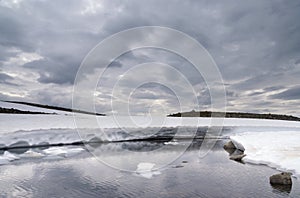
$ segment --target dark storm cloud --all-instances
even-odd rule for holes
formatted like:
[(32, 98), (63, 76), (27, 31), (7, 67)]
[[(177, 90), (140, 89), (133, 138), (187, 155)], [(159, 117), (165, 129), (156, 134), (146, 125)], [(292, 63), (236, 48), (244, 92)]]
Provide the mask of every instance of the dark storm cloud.
[[(28, 0), (17, 3), (1, 0), (0, 5), (0, 66), (4, 72), (8, 69), (14, 68), (16, 72), (21, 68), (26, 71), (39, 75), (33, 80), (40, 85), (40, 92), (28, 92), (28, 100), (35, 100), (44, 103), (59, 103), (64, 102), (63, 97), (67, 97), (70, 102), (70, 97), (65, 94), (58, 95), (66, 89), (71, 90), (78, 69), (85, 56), (92, 48), (106, 37), (123, 30), (139, 26), (153, 25), (170, 27), (184, 32), (199, 41), (210, 53), (218, 65), (227, 89), (227, 98), (231, 107), (241, 111), (248, 108), (256, 101), (262, 101), (268, 99), (269, 108), (264, 104), (256, 103), (256, 109), (281, 109), (288, 112), (295, 103), (291, 103), (284, 107), (269, 104), (275, 100), (297, 100), (298, 88), (294, 86), (300, 84), (300, 24), (298, 20), (300, 16), (300, 1), (268, 1), (255, 0), (241, 3), (237, 1), (155, 1), (130, 1), (125, 3), (121, 1), (74, 1), (58, 0), (44, 1)], [(131, 66), (152, 61), (165, 63), (173, 66), (186, 77), (193, 86), (197, 86), (198, 100), (208, 105), (209, 92), (201, 92), (207, 87), (202, 77), (187, 60), (181, 57), (166, 51), (149, 49), (130, 52), (112, 62), (109, 66), (110, 72), (100, 80), (105, 88), (111, 88), (119, 77), (129, 70)], [(148, 93), (138, 97), (142, 98), (156, 99), (167, 96), (165, 88), (157, 88), (155, 95)], [(37, 60), (26, 60), (23, 65), (18, 65), (23, 58), (21, 53), (31, 53), (38, 54), (41, 58)], [(14, 79), (4, 74), (0, 78), (2, 86), (12, 83)], [(30, 91), (35, 82), (28, 83), (24, 76), (17, 76), (20, 81), (24, 78), (24, 87)], [(160, 74), (176, 83), (172, 73), (163, 69)], [(134, 79), (124, 82), (124, 87), (134, 86)], [(50, 87), (56, 90), (51, 93), (43, 90)], [(175, 105), (171, 98), (164, 104)], [(143, 78), (147, 71), (138, 75), (137, 78)], [(21, 55), (18, 60), (12, 61), (17, 55)], [(14, 88), (10, 88), (12, 92), (18, 92)], [(285, 92), (286, 87), (292, 87)]]
[[(55, 84), (73, 83), (77, 70), (81, 62), (87, 53), (95, 44), (101, 40), (98, 35), (87, 28), (90, 24), (80, 19), (80, 14), (75, 12), (81, 5), (80, 1), (78, 3), (63, 1), (52, 1), (46, 2), (30, 1), (21, 2), (18, 9), (13, 9), (1, 7), (0, 22), (1, 27), (0, 34), (0, 44), (1, 48), (6, 48), (6, 57), (0, 57), (5, 60), (14, 55), (7, 52), (13, 48), (17, 48), (25, 52), (36, 52), (45, 59), (41, 61), (26, 64), (33, 69), (37, 70), (40, 75), (39, 82), (46, 83), (57, 83)], [(68, 11), (66, 12), (67, 7)]]

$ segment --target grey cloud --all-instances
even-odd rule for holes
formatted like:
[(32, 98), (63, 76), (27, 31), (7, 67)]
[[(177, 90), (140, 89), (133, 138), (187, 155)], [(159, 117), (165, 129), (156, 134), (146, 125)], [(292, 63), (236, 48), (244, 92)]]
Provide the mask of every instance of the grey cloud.
[(145, 99), (149, 100), (154, 99), (160, 99), (161, 97), (161, 95), (160, 94), (156, 94), (152, 92), (148, 92), (150, 91), (146, 92), (139, 92), (135, 93), (132, 95), (131, 96), (132, 98), (137, 99)]
[(12, 80), (14, 78), (9, 75), (2, 73), (0, 73), (0, 82), (4, 82), (8, 80)]
[(276, 87), (281, 86), (284, 84), (288, 84), (290, 81), (290, 79), (286, 78), (286, 76), (282, 73), (274, 73), (270, 72), (269, 74), (259, 74), (255, 76), (249, 78), (238, 83), (233, 84), (231, 87), (234, 89), (246, 91), (249, 90), (262, 89), (266, 87)]
[(7, 50), (7, 46), (4, 46), (0, 44), (0, 55), (1, 53), (0, 60), (0, 67), (2, 66), (4, 61), (6, 61), (11, 57), (15, 56), (19, 53), (12, 50), (11, 51)]
[(229, 97), (237, 97), (238, 95), (239, 94), (231, 90), (226, 90), (226, 96)]
[(12, 82), (11, 82), (14, 78), (11, 76), (4, 73), (0, 73), (0, 85), (1, 83), (9, 85), (18, 86), (18, 85)]
[(25, 99), (21, 97), (9, 96), (5, 94), (1, 93), (0, 94), (0, 100), (4, 100), (2, 101), (8, 100), (10, 100), (21, 101)]
[(29, 99), (30, 97), (32, 102), (33, 101), (39, 103), (51, 105), (56, 105), (69, 108), (72, 107), (72, 89), (68, 87), (62, 86), (60, 88), (54, 87), (48, 88), (50, 89), (40, 90), (36, 90), (30, 91), (29, 95)]
[(14, 47), (18, 46), (24, 42), (23, 40), (22, 42), (22, 34), (24, 31), (22, 24), (20, 21), (13, 12), (14, 11), (1, 7), (0, 8), (1, 12), (0, 20), (1, 28), (0, 33), (1, 35), (0, 42), (2, 46), (10, 47)]
[(264, 88), (264, 91), (268, 92), (269, 91), (273, 91), (280, 90), (286, 88), (283, 86), (270, 86), (272, 87), (268, 87)]
[(140, 87), (135, 90), (131, 97), (135, 99), (154, 99), (152, 100), (159, 99), (168, 99), (172, 100), (176, 99), (176, 96), (174, 92), (169, 88), (163, 85), (155, 83), (147, 83)]
[[(13, 47), (21, 50), (25, 52), (37, 52), (47, 61), (40, 61), (38, 67), (33, 67), (41, 76), (39, 81), (43, 83), (52, 83), (61, 84), (68, 83), (72, 84), (74, 80), (76, 72), (82, 60), (89, 50), (101, 40), (97, 34), (86, 29), (90, 24), (81, 21), (79, 10), (82, 2), (74, 3), (63, 1), (40, 2), (38, 1), (28, 1), (20, 3), (20, 8), (15, 10), (7, 8), (1, 7), (0, 22), (1, 26), (0, 37), (0, 47), (6, 47), (6, 57), (2, 59), (6, 60), (13, 55), (7, 53)], [(68, 6), (68, 12), (65, 11)], [(34, 65), (36, 63), (28, 63)], [(76, 18), (80, 20), (73, 20)]]
[(111, 64), (110, 63), (108, 67), (115, 67), (119, 68), (122, 67), (122, 63), (119, 61), (113, 61)]
[(263, 91), (255, 91), (257, 92), (253, 92), (247, 95), (251, 97), (252, 96), (260, 95), (266, 93)]
[[(256, 108), (260, 111), (268, 109), (273, 110), (279, 109), (290, 112), (291, 106), (280, 107), (275, 105), (278, 101), (291, 100), (296, 101), (298, 92), (294, 86), (300, 84), (299, 78), (300, 72), (298, 63), (300, 59), (300, 24), (297, 20), (300, 16), (300, 1), (261, 1), (257, 0), (240, 3), (232, 0), (226, 2), (222, 1), (134, 1), (125, 2), (101, 1), (102, 8), (94, 12), (83, 15), (81, 11), (87, 6), (86, 1), (67, 1), (63, 0), (43, 1), (26, 0), (21, 2), (18, 8), (13, 9), (0, 6), (0, 67), (5, 71), (4, 63), (17, 55), (18, 51), (36, 53), (43, 57), (43, 59), (27, 63), (21, 67), (39, 75), (36, 83), (40, 85), (40, 93), (30, 93), (26, 100), (37, 100), (43, 103), (67, 103), (62, 98), (69, 98), (67, 94), (58, 95), (64, 90), (56, 88), (62, 86), (68, 89), (72, 87), (77, 70), (85, 56), (92, 48), (106, 37), (123, 30), (138, 26), (153, 25), (164, 26), (180, 30), (196, 39), (209, 51), (219, 67), (226, 84), (228, 101), (237, 110), (246, 110), (256, 101), (266, 99), (269, 93), (273, 91), (280, 91), (288, 87), (292, 88), (269, 97), (270, 104), (257, 104)], [(152, 61), (159, 61), (173, 66), (181, 72), (202, 95), (198, 98), (204, 104), (208, 104), (207, 96), (201, 92), (206, 86), (202, 77), (184, 58), (163, 50), (146, 49), (130, 52), (116, 59), (109, 67), (100, 84), (109, 90), (115, 84), (118, 77), (135, 65)], [(157, 96), (145, 95), (144, 98), (165, 97), (166, 90), (162, 88), (156, 88)], [(13, 83), (13, 79), (0, 75), (1, 84)], [(160, 74), (177, 83), (170, 72), (162, 70)], [(45, 87), (57, 89), (52, 93), (43, 91)], [(131, 88), (134, 84), (134, 79), (123, 86)], [(26, 84), (22, 85), (29, 91), (32, 87)], [(168, 100), (170, 107), (175, 104), (173, 100)], [(12, 92), (18, 89), (11, 88)], [(253, 93), (246, 94), (247, 90)], [(129, 91), (125, 87), (124, 92)], [(101, 108), (105, 109), (102, 104)]]
[[(28, 63), (23, 67), (26, 67), (31, 68), (37, 70), (40, 76), (37, 80), (41, 83), (47, 83), (64, 84), (68, 83), (69, 84), (73, 84), (76, 74), (77, 70), (79, 66), (76, 62), (73, 62), (74, 66), (73, 67), (69, 67), (69, 65), (64, 62), (55, 61), (47, 59), (41, 59), (43, 60), (39, 60)], [(71, 62), (68, 64), (72, 64)]]
[(290, 100), (299, 100), (300, 98), (300, 86), (295, 86), (297, 87), (293, 87), (285, 91), (281, 92), (277, 94), (272, 95), (268, 98), (273, 99)]

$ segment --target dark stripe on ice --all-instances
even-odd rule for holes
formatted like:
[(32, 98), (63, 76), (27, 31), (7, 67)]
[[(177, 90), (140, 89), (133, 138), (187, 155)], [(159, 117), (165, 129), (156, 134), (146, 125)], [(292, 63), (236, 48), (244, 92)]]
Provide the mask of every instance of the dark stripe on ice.
[(48, 144), (48, 143), (33, 145), (18, 145), (14, 146), (14, 144), (13, 144), (9, 146), (0, 147), (0, 151), (6, 151), (18, 149), (41, 148), (57, 147), (68, 146), (79, 146), (87, 144), (105, 144), (112, 143), (133, 142), (168, 142), (174, 140), (190, 140), (194, 139), (195, 140), (214, 139), (218, 140), (225, 139), (230, 139), (227, 137), (206, 137), (206, 138), (202, 136), (192, 137), (187, 136), (185, 137), (174, 137), (166, 136), (164, 137), (159, 137), (139, 138), (135, 139), (119, 140), (110, 141), (100, 140), (101, 139), (94, 141), (80, 141), (68, 143), (56, 143)]

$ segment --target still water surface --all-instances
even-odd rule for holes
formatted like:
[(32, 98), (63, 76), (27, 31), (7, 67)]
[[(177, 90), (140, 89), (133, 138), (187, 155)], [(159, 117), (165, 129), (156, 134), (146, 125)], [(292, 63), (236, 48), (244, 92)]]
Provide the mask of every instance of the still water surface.
[[(168, 145), (168, 148), (149, 155), (149, 150), (159, 148), (161, 142), (132, 142), (110, 143), (92, 147), (98, 151), (93, 154), (87, 151), (85, 147), (71, 147), (73, 148), (84, 148), (83, 152), (74, 156), (59, 156), (40, 159), (31, 157), (8, 164), (0, 166), (0, 197), (252, 197), (300, 197), (300, 182), (293, 178), (294, 183), (292, 189), (280, 189), (269, 184), (269, 176), (278, 172), (266, 166), (243, 164), (228, 160), (228, 153), (222, 147), (224, 140), (218, 141), (214, 148), (204, 157), (199, 157), (199, 148), (202, 140), (197, 140), (181, 155), (181, 149), (187, 143), (183, 141)], [(153, 163), (153, 159), (164, 159), (176, 153), (180, 154), (176, 160), (160, 169), (154, 169), (158, 165)], [(135, 164), (138, 156), (142, 156), (143, 162)], [(153, 170), (149, 172), (140, 171), (149, 168)], [(120, 148), (127, 151), (121, 153)], [(123, 171), (133, 169), (137, 171)], [(152, 158), (147, 160), (147, 155)], [(140, 148), (147, 148), (145, 151)]]

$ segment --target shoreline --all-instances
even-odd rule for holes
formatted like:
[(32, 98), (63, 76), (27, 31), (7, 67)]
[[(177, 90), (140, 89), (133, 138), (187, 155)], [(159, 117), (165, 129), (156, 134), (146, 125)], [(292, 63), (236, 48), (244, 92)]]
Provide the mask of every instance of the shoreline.
[(299, 174), (297, 174), (296, 170), (289, 170), (288, 168), (284, 168), (280, 167), (280, 165), (269, 162), (255, 161), (255, 159), (248, 160), (244, 160), (244, 159), (247, 155), (247, 151), (243, 145), (239, 142), (230, 137), (229, 136), (229, 141), (224, 143), (223, 147), (225, 151), (229, 154), (229, 159), (243, 164), (247, 164), (260, 167), (264, 166), (277, 171), (280, 173), (270, 175), (269, 177), (269, 181), (271, 186), (287, 192), (290, 193), (294, 182), (298, 180), (299, 178)]
[(246, 155), (242, 160), (247, 163), (264, 165), (282, 172), (288, 172), (292, 173), (293, 177), (299, 179), (299, 163), (300, 155), (297, 148), (299, 147), (298, 141), (300, 137), (299, 134), (299, 131), (272, 131), (256, 132), (254, 131), (241, 133), (229, 136), (230, 140), (243, 146)]

